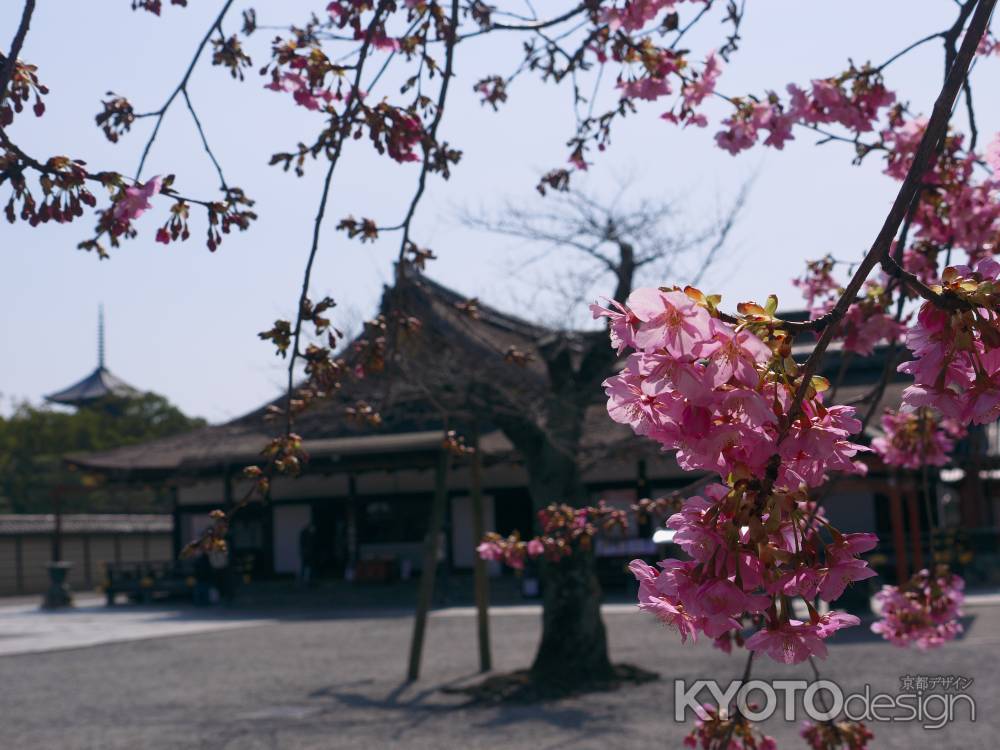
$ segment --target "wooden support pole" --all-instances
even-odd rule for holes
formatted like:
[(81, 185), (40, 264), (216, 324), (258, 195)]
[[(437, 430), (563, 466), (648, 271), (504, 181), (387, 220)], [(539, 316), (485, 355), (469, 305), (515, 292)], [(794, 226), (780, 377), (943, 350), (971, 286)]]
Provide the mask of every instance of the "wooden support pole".
[(181, 526), (181, 515), (179, 497), (179, 488), (174, 485), (171, 489), (172, 515), (172, 558), (179, 558), (182, 549), (185, 543)]
[(92, 565), (90, 543), (90, 535), (85, 532), (82, 536), (83, 548), (83, 557), (84, 579), (85, 585), (90, 589), (93, 585), (93, 579), (91, 567)]
[(921, 531), (922, 527), (917, 499), (916, 490), (911, 484), (907, 489), (906, 496), (906, 501), (909, 519), (911, 547), (913, 561), (914, 571), (918, 571), (924, 568), (923, 560)]
[(449, 457), (446, 449), (442, 446), (435, 473), (435, 488), (427, 534), (424, 541), (423, 560), (410, 652), (407, 677), (408, 681), (418, 680), (427, 618), (433, 596), (438, 558), (439, 537), (445, 514), (447, 498), (447, 476)]
[(896, 561), (897, 585), (903, 585), (909, 578), (903, 515), (899, 485), (896, 477), (892, 476), (889, 480), (890, 521), (892, 528), (893, 543)]
[(15, 560), (16, 576), (17, 592), (20, 594), (24, 593), (24, 575), (23, 552), (23, 538), (19, 533), (15, 538)]
[(358, 531), (359, 513), (356, 476), (350, 473), (347, 478), (348, 484), (348, 495), (346, 512), (347, 538), (347, 553), (346, 570), (350, 573), (346, 577), (353, 581), (359, 557)]
[[(477, 610), (477, 626), (480, 668), (481, 673), (492, 670), (489, 625), (489, 583), (486, 562), (474, 552), (474, 579), (475, 599)], [(473, 537), (473, 544), (477, 546), (485, 533), (482, 488), (482, 466), (479, 429), (477, 423), (473, 429), (473, 439), (474, 451), (472, 455), (471, 478), (471, 494)]]

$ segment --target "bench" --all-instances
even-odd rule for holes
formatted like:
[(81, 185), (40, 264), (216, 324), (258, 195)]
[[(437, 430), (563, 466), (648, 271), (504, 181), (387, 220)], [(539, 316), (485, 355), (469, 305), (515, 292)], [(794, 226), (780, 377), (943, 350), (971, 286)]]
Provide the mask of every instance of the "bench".
[(123, 593), (132, 601), (148, 603), (155, 598), (175, 596), (191, 596), (195, 585), (194, 568), (190, 560), (173, 561), (105, 563), (105, 577), (102, 587), (108, 607), (114, 605), (116, 596)]

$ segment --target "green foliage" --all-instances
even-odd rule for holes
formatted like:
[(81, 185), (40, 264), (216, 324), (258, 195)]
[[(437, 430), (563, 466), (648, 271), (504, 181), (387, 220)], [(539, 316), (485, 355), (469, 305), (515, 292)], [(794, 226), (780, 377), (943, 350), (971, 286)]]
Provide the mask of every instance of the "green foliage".
[[(70, 471), (62, 464), (62, 456), (68, 453), (100, 451), (184, 432), (205, 425), (204, 419), (188, 417), (163, 397), (152, 392), (133, 399), (110, 399), (69, 412), (45, 406), (36, 407), (26, 402), (18, 404), (9, 417), (0, 416), (0, 512), (52, 512), (51, 488), (58, 483), (81, 483), (79, 472)], [(167, 509), (166, 500), (150, 489), (139, 488), (123, 492), (100, 491), (82, 495), (71, 493), (65, 498), (64, 509), (71, 512), (135, 512)]]

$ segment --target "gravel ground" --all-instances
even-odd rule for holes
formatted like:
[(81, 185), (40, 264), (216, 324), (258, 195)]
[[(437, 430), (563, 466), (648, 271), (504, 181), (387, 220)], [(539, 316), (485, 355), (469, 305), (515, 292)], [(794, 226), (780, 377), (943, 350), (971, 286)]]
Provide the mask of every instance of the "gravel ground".
[[(651, 684), (528, 706), (462, 707), (462, 697), (441, 693), (440, 688), (476, 681), (475, 619), (458, 610), (439, 612), (430, 621), (421, 680), (409, 686), (403, 681), (411, 620), (403, 615), (356, 616), (284, 615), (280, 622), (232, 630), (109, 644), (68, 650), (0, 657), (0, 748), (34, 750), (212, 748), (518, 748), (678, 748), (688, 727), (673, 721), (673, 679), (738, 678), (743, 666), (742, 655), (727, 656), (705, 644), (681, 646), (676, 637), (642, 615), (611, 608), (606, 617), (613, 658), (659, 672), (663, 679)], [(997, 687), (991, 678), (1000, 671), (1000, 606), (969, 608), (966, 637), (930, 654), (897, 649), (861, 633), (842, 633), (822, 674), (854, 692), (870, 682), (874, 691), (898, 692), (901, 675), (961, 675), (976, 680), (967, 691), (975, 698), (979, 715), (973, 724), (963, 712), (957, 721), (935, 732), (914, 723), (876, 724), (873, 748), (998, 748)], [(538, 613), (523, 609), (491, 618), (495, 669), (505, 671), (527, 666), (539, 636)], [(776, 719), (766, 726), (782, 747), (803, 747), (796, 724)], [(806, 678), (805, 666), (785, 667), (763, 660), (753, 676), (776, 679)]]

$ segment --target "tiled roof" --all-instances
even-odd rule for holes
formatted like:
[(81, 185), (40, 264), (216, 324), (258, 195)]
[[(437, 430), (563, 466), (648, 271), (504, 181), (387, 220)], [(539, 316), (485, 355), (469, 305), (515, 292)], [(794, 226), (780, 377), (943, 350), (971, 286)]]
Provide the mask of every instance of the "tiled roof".
[[(421, 275), (413, 274), (384, 293), (381, 309), (384, 314), (398, 308), (420, 320), (419, 345), (407, 349), (405, 340), (399, 345), (404, 354), (393, 377), (374, 375), (352, 381), (296, 419), (296, 432), (303, 437), (305, 450), (314, 457), (367, 453), (393, 454), (432, 448), (440, 444), (443, 410), (468, 420), (475, 416), (477, 398), (494, 418), (481, 420), (483, 455), (500, 459), (514, 453), (513, 446), (496, 425), (502, 417), (496, 405), (503, 402), (519, 412), (547, 413), (541, 401), (552, 398), (545, 361), (540, 352), (545, 347), (558, 347), (572, 359), (589, 337), (606, 335), (600, 331), (555, 331), (477, 303), (474, 316), (467, 311), (469, 299)], [(278, 428), (265, 422), (268, 405), (283, 405), (284, 395), (234, 421), (140, 444), (97, 453), (70, 455), (66, 460), (86, 469), (108, 473), (162, 475), (189, 469), (203, 471), (232, 464), (238, 467), (254, 460)], [(593, 403), (587, 409), (581, 447), (588, 456), (659, 454), (659, 448), (651, 441), (635, 437), (630, 429), (608, 419), (602, 390), (595, 386)], [(863, 396), (881, 377), (885, 356), (876, 352), (876, 356), (851, 358), (836, 399), (841, 404)], [(378, 406), (384, 422), (377, 429), (344, 419), (345, 407), (362, 400)], [(834, 350), (824, 363), (824, 374), (836, 381), (844, 354)], [(893, 381), (885, 391), (882, 404), (898, 405), (901, 386)], [(527, 357), (523, 365), (511, 363), (506, 355), (512, 347)]]
[(96, 370), (80, 381), (63, 390), (45, 397), (50, 402), (73, 406), (77, 406), (109, 397), (128, 398), (137, 396), (140, 392), (114, 375), (103, 366), (99, 366)]

